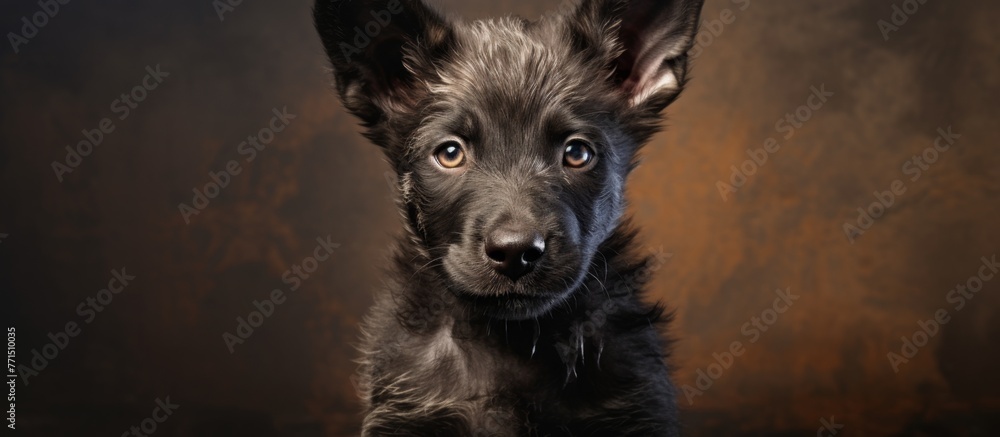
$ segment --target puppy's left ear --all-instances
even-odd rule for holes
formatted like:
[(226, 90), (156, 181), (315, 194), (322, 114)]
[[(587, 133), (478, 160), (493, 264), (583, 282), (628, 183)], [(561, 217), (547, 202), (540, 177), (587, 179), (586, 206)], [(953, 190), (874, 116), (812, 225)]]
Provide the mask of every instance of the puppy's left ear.
[(582, 38), (585, 45), (598, 50), (614, 70), (612, 78), (628, 100), (630, 106), (659, 112), (678, 96), (685, 82), (688, 65), (688, 52), (693, 46), (701, 10), (704, 0), (583, 0), (570, 21), (571, 31), (579, 42)]
[(434, 59), (442, 54), (451, 39), (451, 26), (444, 18), (419, 0), (316, 0), (314, 7), (314, 22), (331, 62), (338, 93), (347, 108), (370, 127), (399, 114), (413, 111), (420, 100), (423, 91), (418, 79), (421, 69), (432, 63)]

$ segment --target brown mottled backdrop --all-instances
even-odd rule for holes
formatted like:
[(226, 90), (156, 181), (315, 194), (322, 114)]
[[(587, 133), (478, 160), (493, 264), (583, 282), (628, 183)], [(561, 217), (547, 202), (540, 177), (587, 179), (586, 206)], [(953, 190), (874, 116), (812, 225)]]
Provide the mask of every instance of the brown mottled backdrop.
[[(312, 28), (309, 1), (244, 1), (220, 19), (211, 1), (70, 1), (16, 53), (8, 43), (0, 53), (0, 278), (3, 312), (15, 327), (19, 364), (24, 364), (70, 321), (82, 330), (25, 385), (17, 382), (17, 426), (24, 435), (119, 435), (149, 416), (159, 397), (181, 406), (154, 435), (352, 435), (358, 430), (358, 406), (351, 380), (357, 325), (380, 284), (380, 265), (399, 222), (379, 151), (367, 143), (330, 90), (325, 58)], [(669, 130), (655, 137), (630, 185), (631, 204), (646, 245), (674, 254), (655, 277), (655, 296), (677, 309), (677, 383), (704, 390), (680, 398), (689, 435), (813, 435), (831, 416), (845, 435), (997, 435), (1000, 428), (1000, 347), (1000, 277), (987, 283), (960, 311), (947, 301), (949, 290), (978, 274), (982, 257), (1000, 253), (1000, 161), (997, 100), (1000, 95), (1000, 5), (995, 2), (929, 0), (885, 40), (876, 22), (891, 19), (893, 0), (709, 0), (692, 83), (669, 111)], [(312, 252), (316, 238), (328, 236), (341, 246), (231, 355), (221, 337), (281, 283), (282, 273)], [(438, 3), (471, 18), (512, 13), (535, 17), (558, 2), (442, 0)], [(244, 170), (188, 225), (177, 207), (234, 158)], [(116, 129), (60, 183), (51, 166), (107, 116)], [(852, 244), (841, 228), (899, 178), (907, 190)], [(942, 307), (951, 320), (896, 373), (887, 357)], [(298, 116), (250, 164), (242, 160), (237, 144), (269, 123), (275, 107)], [(781, 147), (725, 201), (716, 186), (771, 136)], [(170, 74), (122, 121), (109, 105), (156, 65)], [(88, 324), (76, 307), (104, 287), (116, 268), (137, 278)], [(940, 127), (962, 136), (913, 182), (902, 164), (932, 145)], [(755, 341), (742, 325), (771, 307), (779, 287), (800, 297)], [(777, 121), (806, 103), (815, 85), (834, 94), (788, 137)], [(22, 18), (41, 10), (36, 1), (4, 2), (0, 31), (21, 33)], [(714, 380), (697, 379), (736, 340), (746, 351)]]

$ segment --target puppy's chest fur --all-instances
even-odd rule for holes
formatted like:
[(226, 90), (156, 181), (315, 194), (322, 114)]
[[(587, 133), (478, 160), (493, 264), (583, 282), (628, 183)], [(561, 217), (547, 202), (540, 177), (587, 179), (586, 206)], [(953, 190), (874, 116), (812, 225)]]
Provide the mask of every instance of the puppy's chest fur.
[[(519, 435), (524, 405), (532, 403), (532, 391), (543, 378), (544, 370), (523, 359), (515, 352), (497, 343), (494, 338), (459, 332), (467, 329), (456, 327), (454, 320), (446, 316), (434, 330), (425, 334), (408, 335), (397, 339), (399, 350), (379, 358), (385, 366), (373, 366), (370, 370), (374, 381), (383, 381), (386, 385), (376, 384), (372, 387), (377, 392), (381, 386), (387, 388), (384, 406), (396, 405), (400, 407), (399, 415), (411, 405), (419, 405), (420, 417), (413, 420), (427, 422), (426, 429), (450, 430), (458, 435), (467, 432), (498, 436)], [(414, 428), (423, 432), (423, 426)]]

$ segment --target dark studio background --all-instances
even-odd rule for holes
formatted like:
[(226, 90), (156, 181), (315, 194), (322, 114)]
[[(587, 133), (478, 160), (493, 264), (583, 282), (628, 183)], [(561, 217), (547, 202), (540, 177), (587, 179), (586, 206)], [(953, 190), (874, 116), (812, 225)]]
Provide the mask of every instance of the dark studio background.
[[(17, 385), (17, 427), (22, 435), (120, 435), (149, 416), (159, 397), (181, 406), (153, 435), (353, 436), (359, 427), (358, 405), (351, 379), (359, 323), (378, 287), (387, 247), (400, 226), (380, 152), (365, 141), (332, 92), (326, 62), (311, 23), (309, 1), (244, 1), (220, 20), (211, 1), (73, 1), (65, 5), (16, 55), (8, 43), (0, 52), (0, 270), (3, 312), (17, 332), (17, 352), (22, 364), (68, 322), (79, 322), (81, 331), (27, 386)], [(727, 8), (736, 16), (696, 59), (692, 83), (669, 111), (669, 127), (644, 150), (644, 163), (630, 180), (630, 200), (645, 246), (673, 254), (655, 276), (652, 295), (677, 309), (676, 382), (689, 385), (735, 340), (747, 349), (701, 396), (680, 399), (689, 435), (815, 435), (824, 417), (844, 426), (840, 435), (988, 436), (1000, 431), (1000, 348), (1000, 278), (989, 282), (958, 312), (945, 300), (949, 290), (977, 273), (982, 257), (1000, 253), (1000, 162), (997, 97), (1000, 93), (1000, 5), (994, 2), (929, 0), (885, 41), (875, 22), (891, 16), (893, 1), (753, 0), (741, 11), (742, 1), (709, 0), (702, 17), (713, 22)], [(221, 337), (282, 282), (282, 272), (312, 253), (316, 238), (328, 236), (341, 246), (231, 355)], [(441, 0), (436, 3), (471, 18), (513, 13), (536, 17), (559, 2)], [(113, 118), (116, 129), (60, 184), (50, 166), (105, 117)], [(234, 158), (244, 170), (187, 225), (177, 206)], [(841, 227), (899, 178), (908, 190), (852, 245)], [(897, 374), (886, 357), (941, 307), (952, 318)], [(726, 201), (715, 185), (772, 136), (782, 147)], [(237, 151), (237, 144), (269, 123), (273, 107), (298, 115), (250, 164)], [(119, 121), (109, 104), (142, 81), (146, 67), (158, 65), (170, 75), (125, 119)], [(937, 129), (950, 127), (963, 136), (913, 183), (900, 167), (933, 143)], [(77, 305), (106, 286), (114, 268), (137, 277), (89, 324), (76, 311)], [(777, 287), (802, 296), (752, 345), (740, 326), (771, 306)], [(814, 85), (835, 94), (786, 140), (774, 123), (806, 102)], [(36, 1), (4, 1), (0, 31), (20, 32), (22, 18), (40, 10)]]

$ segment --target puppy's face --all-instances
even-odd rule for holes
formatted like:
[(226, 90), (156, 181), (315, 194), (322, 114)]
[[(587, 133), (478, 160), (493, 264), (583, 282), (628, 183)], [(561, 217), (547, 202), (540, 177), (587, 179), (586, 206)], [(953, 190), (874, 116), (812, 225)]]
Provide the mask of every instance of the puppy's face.
[(548, 16), (537, 22), (509, 19), (473, 23), (449, 22), (416, 1), (319, 1), (316, 7), (317, 26), (332, 62), (339, 92), (346, 106), (366, 123), (369, 138), (384, 148), (399, 177), (402, 200), (411, 227), (452, 291), (492, 317), (515, 319), (535, 317), (545, 313), (579, 287), (598, 247), (617, 226), (624, 207), (624, 183), (639, 145), (655, 131), (659, 112), (679, 94), (700, 5), (700, 1), (660, 1), (588, 0), (569, 14)]
[(596, 248), (614, 228), (623, 208), (622, 195), (634, 145), (623, 133), (618, 116), (621, 109), (610, 88), (587, 79), (603, 73), (597, 67), (575, 56), (568, 45), (546, 28), (507, 21), (456, 27), (457, 48), (452, 54), (452, 61), (440, 66), (425, 110), (407, 148), (403, 174), (405, 195), (415, 199), (416, 221), (433, 256), (438, 258), (455, 292), (478, 303), (480, 308), (502, 317), (522, 317), (539, 314), (579, 285)]

